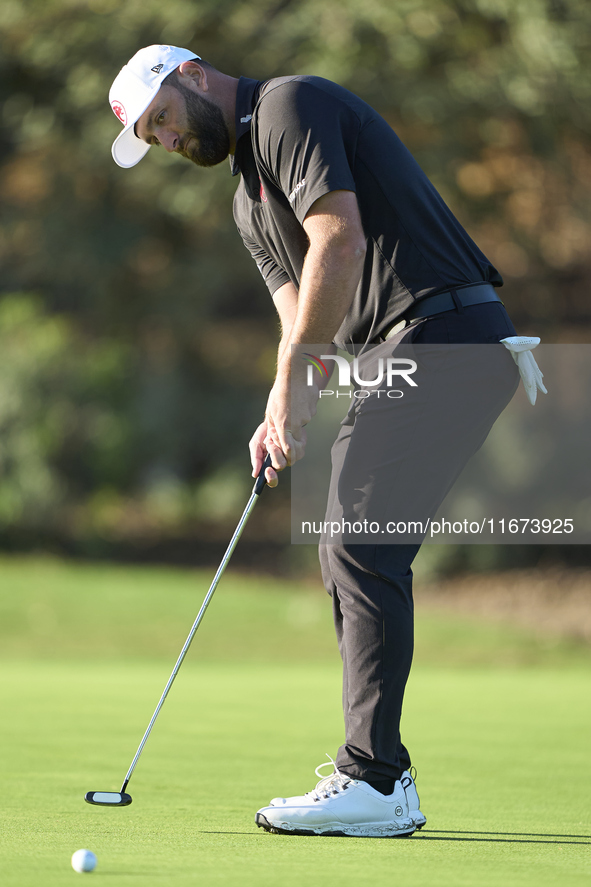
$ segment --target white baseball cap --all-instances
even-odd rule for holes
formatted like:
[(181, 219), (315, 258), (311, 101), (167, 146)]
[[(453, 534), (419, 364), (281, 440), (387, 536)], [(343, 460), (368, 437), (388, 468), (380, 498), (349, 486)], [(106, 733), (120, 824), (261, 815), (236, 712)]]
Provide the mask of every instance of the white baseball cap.
[(115, 161), (120, 167), (127, 168), (133, 167), (142, 159), (149, 149), (150, 145), (136, 136), (134, 129), (135, 124), (151, 103), (161, 87), (162, 81), (184, 61), (201, 58), (190, 50), (168, 45), (152, 45), (138, 51), (122, 69), (112, 84), (109, 94), (109, 101), (113, 111), (124, 127), (112, 146), (112, 155)]

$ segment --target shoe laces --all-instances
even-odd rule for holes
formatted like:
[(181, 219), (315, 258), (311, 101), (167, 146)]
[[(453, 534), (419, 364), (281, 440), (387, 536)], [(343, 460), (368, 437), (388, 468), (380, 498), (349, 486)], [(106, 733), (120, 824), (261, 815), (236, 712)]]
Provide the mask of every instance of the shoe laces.
[(401, 779), (402, 785), (405, 790), (409, 788), (414, 782), (416, 788), (416, 780), (417, 774), (415, 766), (411, 766), (408, 771), (410, 778), (406, 777), (403, 779)]
[[(315, 773), (320, 779), (313, 791), (306, 793), (315, 801), (319, 801), (334, 796), (347, 789), (351, 782), (351, 778), (340, 772), (334, 760), (327, 754), (329, 761), (319, 765), (315, 769)], [(327, 776), (323, 777), (320, 771), (331, 764), (334, 771)]]

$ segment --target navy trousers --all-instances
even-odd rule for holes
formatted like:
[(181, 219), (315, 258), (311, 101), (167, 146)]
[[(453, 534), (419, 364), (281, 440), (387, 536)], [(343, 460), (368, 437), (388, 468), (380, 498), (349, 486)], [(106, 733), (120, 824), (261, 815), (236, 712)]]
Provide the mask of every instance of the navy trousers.
[[(324, 584), (332, 598), (335, 627), (343, 666), (343, 703), (346, 741), (339, 749), (336, 762), (342, 772), (391, 792), (394, 782), (411, 764), (410, 754), (400, 739), (400, 723), (404, 693), (413, 656), (413, 626), (412, 563), (420, 547), (420, 540), (403, 544), (358, 544), (341, 541), (337, 544), (321, 543), (319, 551)], [(327, 518), (336, 497), (345, 502), (350, 490), (372, 496), (367, 478), (382, 489), (393, 476), (392, 498), (405, 488), (412, 497), (414, 477), (428, 477), (433, 501), (428, 506), (438, 506), (472, 454), (481, 446), (494, 422), (515, 393), (520, 378), (509, 352), (500, 344), (492, 350), (494, 369), (475, 386), (461, 387), (443, 404), (436, 398), (418, 418), (399, 408), (394, 432), (381, 433), (379, 422), (383, 422), (368, 405), (349, 413), (333, 446), (331, 486)], [(488, 303), (445, 313), (419, 322), (379, 347), (392, 355), (399, 344), (430, 345), (495, 343), (516, 333), (501, 303)], [(441, 438), (460, 424), (462, 434), (448, 438), (448, 455), (441, 461)], [(475, 395), (490, 383), (491, 397)], [(438, 461), (437, 473), (429, 475), (429, 468)], [(467, 366), (464, 379), (472, 374), (472, 368)]]

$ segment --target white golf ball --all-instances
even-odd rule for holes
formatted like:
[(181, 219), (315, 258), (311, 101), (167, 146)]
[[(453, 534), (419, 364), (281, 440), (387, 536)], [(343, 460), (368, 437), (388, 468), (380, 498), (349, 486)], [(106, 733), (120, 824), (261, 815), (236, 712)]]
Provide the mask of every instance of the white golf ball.
[(97, 865), (97, 858), (92, 851), (85, 849), (78, 849), (72, 856), (71, 863), (74, 870), (80, 873), (89, 872), (93, 871)]

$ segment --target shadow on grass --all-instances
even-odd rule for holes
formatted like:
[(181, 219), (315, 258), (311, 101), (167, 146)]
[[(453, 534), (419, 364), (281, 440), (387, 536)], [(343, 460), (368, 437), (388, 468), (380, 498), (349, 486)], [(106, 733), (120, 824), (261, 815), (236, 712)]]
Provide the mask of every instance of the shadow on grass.
[(448, 841), (466, 841), (512, 843), (561, 844), (578, 844), (582, 845), (591, 844), (591, 835), (572, 835), (528, 833), (504, 833), (430, 829), (424, 832), (415, 832), (413, 839)]
[[(439, 830), (432, 829), (425, 831), (418, 831), (407, 837), (414, 840), (449, 841), (464, 841), (510, 843), (558, 844), (565, 844), (583, 845), (591, 844), (591, 835), (567, 835), (553, 834), (480, 832), (453, 830)], [(265, 835), (267, 832), (205, 831), (201, 831), (200, 834), (241, 835), (255, 837)], [(279, 837), (320, 837), (316, 835), (302, 836), (290, 835), (285, 833)], [(383, 840), (381, 837), (374, 840)]]

